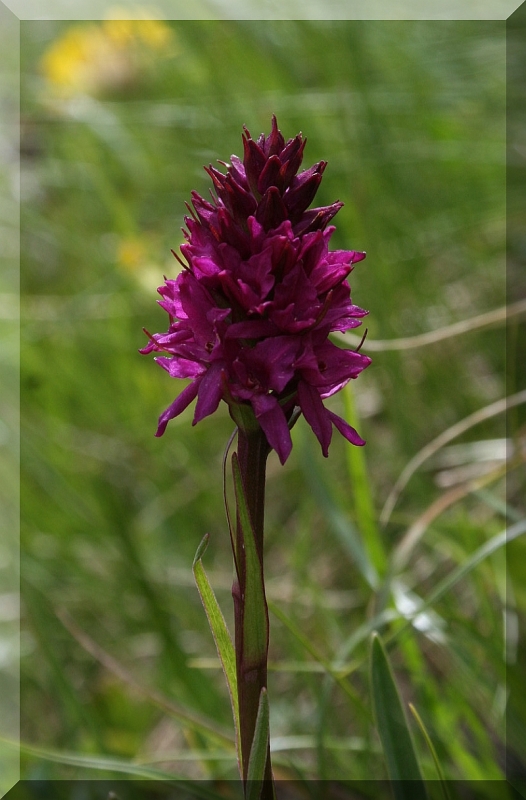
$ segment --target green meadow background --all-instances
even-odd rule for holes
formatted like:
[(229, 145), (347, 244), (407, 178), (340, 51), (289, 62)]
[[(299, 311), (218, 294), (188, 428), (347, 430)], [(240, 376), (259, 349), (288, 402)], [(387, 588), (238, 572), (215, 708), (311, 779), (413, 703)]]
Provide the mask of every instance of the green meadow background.
[[(169, 320), (156, 303), (156, 287), (179, 269), (169, 250), (181, 245), (183, 218), (192, 188), (207, 196), (210, 182), (202, 167), (242, 152), (241, 129), (269, 132), (272, 113), (287, 139), (301, 130), (308, 138), (304, 166), (328, 160), (316, 205), (343, 200), (331, 246), (368, 251), (351, 276), (354, 302), (370, 310), (363, 352), (373, 356), (373, 366), (328, 405), (354, 423), (368, 444), (354, 449), (335, 433), (328, 460), (302, 419), (293, 430), (294, 451), (284, 468), (273, 454), (269, 460), (266, 529), (266, 573), (271, 614), (270, 677), (271, 727), (276, 775), (283, 779), (379, 780), (388, 776), (371, 709), (368, 666), (370, 632), (377, 629), (385, 641), (404, 704), (413, 703), (424, 723), (448, 780), (501, 780), (507, 770), (525, 771), (526, 701), (520, 689), (526, 565), (523, 539), (474, 563), (472, 554), (524, 517), (524, 414), (519, 401), (506, 416), (496, 402), (522, 388), (513, 356), (518, 336), (518, 315), (511, 313), (508, 364), (503, 313), (489, 327), (468, 321), (521, 299), (505, 283), (505, 26), (500, 22), (213, 21), (80, 23), (22, 22), (22, 713), (23, 777), (34, 779), (166, 777), (219, 780), (237, 777), (228, 694), (192, 574), (192, 559), (205, 532), (211, 535), (204, 566), (230, 626), (232, 565), (222, 492), (222, 457), (233, 427), (225, 407), (193, 428), (191, 408), (155, 439), (157, 417), (184, 386), (137, 352), (147, 341), (142, 329), (165, 331)], [(402, 487), (389, 517), (381, 511), (402, 471), (425, 446), (444, 436)], [(425, 778), (438, 778), (425, 738), (407, 711)], [(466, 330), (413, 347), (395, 342), (464, 321)], [(477, 413), (457, 434), (451, 427)]]

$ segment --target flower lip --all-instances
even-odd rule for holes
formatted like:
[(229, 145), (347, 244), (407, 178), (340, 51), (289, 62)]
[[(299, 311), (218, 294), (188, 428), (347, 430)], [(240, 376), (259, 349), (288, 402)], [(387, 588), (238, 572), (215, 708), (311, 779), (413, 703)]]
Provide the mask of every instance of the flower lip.
[(310, 209), (328, 162), (322, 160), (299, 173), (307, 140), (301, 133), (286, 142), (273, 115), (270, 135), (253, 139), (246, 126), (242, 133), (243, 159), (231, 155), (230, 163), (219, 161), (225, 172), (210, 165), (205, 168), (216, 190), (209, 201), (192, 191), (184, 228), (185, 243), (181, 247), (181, 271), (175, 280), (165, 279), (159, 303), (169, 316), (169, 330), (163, 334), (148, 334), (149, 342), (140, 352), (160, 354), (155, 359), (171, 377), (192, 381), (161, 415), (156, 435), (162, 435), (169, 421), (181, 413), (197, 398), (193, 424), (213, 413), (224, 399), (234, 419), (240, 419), (235, 407), (249, 407), (283, 464), (292, 447), (289, 429), (300, 410), (318, 438), (324, 455), (328, 454), (333, 425), (350, 443), (361, 446), (365, 442), (346, 422), (326, 408), (323, 401), (358, 376), (371, 362), (362, 352), (340, 349), (327, 338), (332, 331), (344, 331), (357, 327), (368, 312), (353, 304), (347, 279), (355, 264), (365, 259), (365, 251), (328, 250), (334, 226), (328, 224), (343, 205), (339, 200), (331, 205)]

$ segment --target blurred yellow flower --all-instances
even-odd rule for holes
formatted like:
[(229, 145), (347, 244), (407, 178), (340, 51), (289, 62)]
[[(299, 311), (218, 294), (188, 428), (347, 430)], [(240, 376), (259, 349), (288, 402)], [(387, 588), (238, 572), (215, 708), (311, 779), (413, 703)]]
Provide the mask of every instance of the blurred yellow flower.
[(116, 259), (119, 266), (123, 267), (127, 270), (134, 272), (144, 261), (146, 253), (146, 246), (144, 240), (138, 237), (129, 237), (120, 240), (117, 247)]
[(134, 27), (136, 24), (136, 20), (113, 19), (111, 20), (107, 20), (102, 23), (103, 30), (107, 37), (115, 43), (119, 47), (125, 47), (135, 40), (135, 35)]
[[(82, 23), (70, 26), (46, 51), (41, 61), (41, 70), (54, 89), (65, 96), (81, 93), (96, 93), (101, 90), (122, 87), (130, 84), (147, 65), (146, 58), (154, 52), (162, 52), (173, 46), (173, 30), (162, 20), (142, 19), (107, 19), (100, 23)], [(118, 16), (118, 9), (113, 9), (113, 15)]]
[(157, 20), (150, 19), (152, 20), (143, 20), (138, 30), (138, 34), (143, 40), (147, 44), (156, 49), (163, 49), (171, 41), (172, 35), (172, 29)]
[(106, 35), (119, 46), (125, 46), (136, 41), (142, 41), (153, 49), (163, 49), (172, 40), (172, 31), (163, 21), (152, 19), (129, 20), (123, 19), (109, 19), (103, 22), (103, 28)]
[(181, 269), (169, 251), (164, 264), (155, 261), (155, 255), (163, 251), (162, 246), (155, 234), (142, 234), (138, 235), (130, 235), (118, 238), (116, 236), (113, 244), (115, 257), (115, 262), (117, 269), (134, 279), (145, 291), (154, 291), (163, 281), (165, 272), (175, 277)]

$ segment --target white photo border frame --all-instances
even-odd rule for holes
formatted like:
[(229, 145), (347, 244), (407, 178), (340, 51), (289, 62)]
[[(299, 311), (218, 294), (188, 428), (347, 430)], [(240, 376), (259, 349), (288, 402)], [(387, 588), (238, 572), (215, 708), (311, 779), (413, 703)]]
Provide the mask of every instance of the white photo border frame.
[(17, 744), (20, 740), (20, 617), (19, 613), (20, 483), (19, 477), (20, 363), (20, 23), (29, 20), (98, 20), (109, 16), (116, 19), (149, 18), (179, 20), (195, 19), (212, 20), (422, 20), (507, 20), (523, 3), (516, 0), (358, 0), (212, 0), (193, 0), (192, 5), (181, 0), (53, 0), (0, 0), (0, 340), (2, 348), (0, 354), (0, 592), (0, 799), (20, 780), (20, 752)]

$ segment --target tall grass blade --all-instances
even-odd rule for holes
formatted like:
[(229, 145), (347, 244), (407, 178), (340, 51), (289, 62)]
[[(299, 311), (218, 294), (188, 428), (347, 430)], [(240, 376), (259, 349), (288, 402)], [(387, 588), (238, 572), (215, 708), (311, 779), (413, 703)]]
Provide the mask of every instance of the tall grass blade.
[(265, 773), (269, 743), (269, 709), (268, 694), (266, 689), (262, 688), (260, 698), (254, 734), (249, 760), (245, 796), (246, 800), (259, 800)]
[(427, 794), (417, 759), (409, 727), (387, 655), (378, 634), (372, 635), (370, 673), (372, 700), (377, 730), (381, 740), (389, 777), (392, 782), (396, 800), (427, 800)]
[(329, 486), (324, 472), (318, 467), (316, 459), (312, 457), (307, 445), (303, 443), (302, 464), (312, 495), (316, 501), (328, 525), (352, 560), (361, 575), (371, 589), (376, 590), (379, 584), (379, 579), (377, 571), (370, 559), (369, 555), (364, 546), (360, 534), (347, 515), (335, 499)]
[(77, 625), (65, 609), (55, 609), (56, 616), (72, 636), (83, 648), (87, 652), (105, 668), (114, 675), (123, 683), (131, 687), (137, 693), (177, 720), (184, 726), (225, 747), (233, 747), (234, 743), (230, 736), (210, 720), (196, 712), (190, 710), (167, 697), (155, 689), (143, 685), (124, 667), (122, 663), (107, 652)]
[(167, 782), (177, 782), (178, 789), (184, 789), (192, 796), (198, 797), (204, 800), (220, 800), (221, 796), (210, 789), (202, 785), (202, 781), (192, 781), (182, 776), (145, 766), (124, 759), (99, 755), (87, 755), (38, 747), (24, 743), (11, 743), (4, 739), (0, 739), (4, 743), (19, 747), (22, 752), (37, 759), (67, 766), (103, 772), (123, 774), (132, 778), (141, 779), (139, 778)]
[[(506, 544), (526, 533), (526, 518), (510, 528), (502, 531), (479, 548), (468, 558), (441, 581), (429, 595), (424, 599), (417, 612), (419, 614), (439, 600), (445, 594), (472, 571), (481, 562), (490, 555)], [(385, 643), (388, 644), (414, 623), (410, 620), (393, 634)]]
[(451, 798), (444, 773), (431, 738), (421, 718), (413, 704), (409, 702), (409, 708), (421, 731), (432, 756), (443, 791), (444, 800), (451, 800)]
[(412, 476), (424, 462), (451, 441), (473, 427), (510, 409), (526, 402), (526, 389), (511, 396), (505, 397), (486, 406), (469, 415), (445, 430), (420, 450), (407, 464), (395, 483), (388, 497), (380, 514), (380, 524), (385, 526), (389, 520), (400, 495)]
[[(366, 457), (363, 447), (346, 447), (345, 452), (357, 525), (363, 539), (365, 549), (372, 564), (380, 575), (384, 573), (387, 561), (384, 547), (376, 521), (376, 516), (371, 489), (371, 481), (368, 475)], [(349, 384), (342, 393), (346, 419), (353, 428), (360, 428), (353, 394)]]
[(368, 710), (366, 705), (361, 701), (360, 697), (350, 683), (342, 673), (338, 667), (336, 668), (326, 659), (322, 655), (305, 634), (304, 635), (295, 622), (289, 618), (277, 604), (269, 601), (269, 608), (276, 617), (280, 620), (293, 636), (336, 682), (353, 703), (365, 719), (368, 715)]
[(227, 683), (230, 696), (234, 720), (236, 739), (236, 746), (239, 765), (241, 765), (240, 736), (240, 721), (237, 686), (236, 664), (234, 646), (223, 615), (202, 564), (202, 559), (207, 548), (210, 534), (206, 534), (200, 544), (196, 553), (193, 564), (193, 572), (196, 583), (208, 620)]

